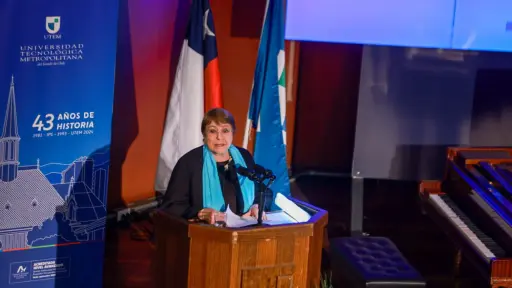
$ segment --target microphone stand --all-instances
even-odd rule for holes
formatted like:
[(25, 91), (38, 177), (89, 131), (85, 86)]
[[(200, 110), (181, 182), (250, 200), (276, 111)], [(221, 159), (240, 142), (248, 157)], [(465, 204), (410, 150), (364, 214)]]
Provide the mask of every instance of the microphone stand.
[[(257, 184), (257, 187), (259, 191), (258, 206), (259, 207), (258, 211), (257, 224), (251, 225), (252, 226), (264, 226), (262, 217), (263, 217), (264, 208), (265, 204), (265, 193), (273, 183), (276, 179), (276, 176), (269, 170), (263, 173), (257, 173), (249, 171), (245, 168), (241, 169), (239, 166), (238, 169), (242, 170), (238, 172), (245, 176), (250, 180)], [(263, 181), (267, 179), (270, 181), (265, 185)]]
[(263, 177), (257, 180), (257, 181), (259, 188), (259, 197), (258, 206), (259, 206), (257, 222), (258, 222), (257, 226), (263, 226), (263, 220), (262, 218), (264, 210), (265, 202), (265, 193), (273, 183), (275, 181), (275, 177), (273, 174), (269, 179), (268, 183), (266, 185), (262, 182), (267, 178)]

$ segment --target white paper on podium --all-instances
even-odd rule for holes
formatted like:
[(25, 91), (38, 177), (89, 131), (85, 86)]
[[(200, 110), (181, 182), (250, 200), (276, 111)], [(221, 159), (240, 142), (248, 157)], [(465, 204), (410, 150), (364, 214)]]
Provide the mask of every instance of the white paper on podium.
[[(232, 212), (228, 205), (226, 212), (226, 227), (239, 228), (257, 224), (257, 218), (250, 218), (242, 217)], [(278, 225), (296, 223), (298, 222), (283, 211), (277, 211), (275, 212), (270, 212), (266, 213), (267, 219), (263, 221), (264, 224), (271, 225)]]
[[(311, 217), (308, 213), (280, 193), (277, 193), (276, 199), (275, 201), (276, 205), (280, 207), (283, 210), (281, 211), (270, 212), (266, 213), (267, 219), (263, 221), (264, 224), (271, 225), (278, 225), (296, 223), (303, 222), (307, 222)], [(242, 217), (232, 212), (228, 206), (226, 210), (225, 222), (227, 227), (235, 228), (239, 228), (257, 224), (257, 218), (250, 218)]]
[(272, 212), (266, 213), (267, 218), (268, 219), (264, 221), (265, 224), (272, 225), (280, 225), (285, 224), (298, 223), (296, 220), (289, 216), (286, 212), (282, 211), (274, 211), (276, 212)]
[(285, 196), (280, 193), (277, 193), (275, 200), (275, 204), (281, 208), (284, 211), (292, 218), (296, 220), (296, 222), (306, 222), (310, 220), (311, 216), (305, 211), (292, 201), (290, 200)]
[(237, 228), (244, 227), (256, 224), (257, 223), (257, 219), (253, 218), (245, 218), (240, 216), (236, 214), (231, 211), (229, 205), (228, 206), (226, 210), (226, 214), (225, 217), (226, 227)]

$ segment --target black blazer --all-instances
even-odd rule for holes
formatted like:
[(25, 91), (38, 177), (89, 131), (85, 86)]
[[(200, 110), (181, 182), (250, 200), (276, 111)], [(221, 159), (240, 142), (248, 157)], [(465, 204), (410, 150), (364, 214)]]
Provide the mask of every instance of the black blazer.
[[(165, 194), (163, 200), (161, 208), (174, 215), (188, 219), (196, 217), (198, 212), (203, 208), (203, 185), (202, 180), (203, 158), (203, 145), (188, 152), (180, 158), (174, 168)], [(245, 161), (248, 169), (254, 169), (255, 162), (250, 152), (243, 148), (237, 147)], [(254, 203), (257, 203), (257, 190), (257, 185), (255, 188), (255, 199)]]

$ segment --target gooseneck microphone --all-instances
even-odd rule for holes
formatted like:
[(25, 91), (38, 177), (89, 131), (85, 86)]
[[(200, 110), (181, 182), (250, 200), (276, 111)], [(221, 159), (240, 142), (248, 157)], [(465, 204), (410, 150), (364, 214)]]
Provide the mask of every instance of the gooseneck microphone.
[(246, 177), (253, 181), (257, 181), (260, 179), (255, 171), (242, 166), (239, 164), (238, 164), (234, 167), (236, 168), (236, 172), (242, 176)]
[[(260, 165), (256, 164), (255, 163), (254, 170), (246, 168), (238, 164), (237, 163), (236, 168), (237, 173), (248, 178), (253, 182), (257, 183), (258, 190), (258, 208), (259, 206), (257, 221), (259, 226), (263, 225), (262, 220), (263, 213), (265, 206), (265, 198), (266, 192), (270, 186), (275, 181), (276, 177), (271, 170), (265, 168)], [(266, 185), (262, 182), (267, 179), (269, 180)]]
[(271, 170), (265, 168), (258, 164), (255, 164), (255, 173), (262, 175), (263, 178), (266, 179), (275, 180), (276, 177)]

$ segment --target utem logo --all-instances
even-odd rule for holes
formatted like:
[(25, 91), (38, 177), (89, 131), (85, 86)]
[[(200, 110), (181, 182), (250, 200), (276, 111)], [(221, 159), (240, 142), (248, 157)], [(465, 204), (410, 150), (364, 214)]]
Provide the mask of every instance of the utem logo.
[(22, 273), (26, 272), (27, 267), (19, 266), (17, 270), (17, 273)]
[(59, 16), (49, 16), (47, 17), (46, 18), (46, 30), (49, 34), (50, 35), (45, 35), (45, 39), (61, 39), (62, 35), (58, 34), (56, 34), (60, 31), (61, 25), (61, 17)]

